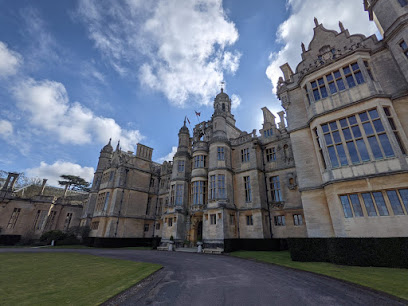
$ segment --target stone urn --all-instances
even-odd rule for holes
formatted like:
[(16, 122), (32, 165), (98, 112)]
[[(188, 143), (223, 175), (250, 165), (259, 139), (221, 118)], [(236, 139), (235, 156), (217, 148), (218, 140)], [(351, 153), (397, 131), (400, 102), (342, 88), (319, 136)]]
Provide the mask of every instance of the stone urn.
[(174, 241), (169, 241), (168, 246), (168, 251), (174, 251)]
[(197, 247), (198, 247), (197, 251), (198, 253), (202, 253), (202, 247), (203, 243), (200, 241), (201, 242), (197, 242)]

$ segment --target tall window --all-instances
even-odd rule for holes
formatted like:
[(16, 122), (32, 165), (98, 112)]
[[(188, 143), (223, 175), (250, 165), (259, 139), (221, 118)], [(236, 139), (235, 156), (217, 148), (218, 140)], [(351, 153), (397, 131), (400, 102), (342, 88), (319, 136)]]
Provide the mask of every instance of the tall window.
[(213, 175), (211, 176), (210, 177), (210, 199), (212, 200), (216, 199), (216, 177), (217, 176)]
[(244, 179), (245, 196), (245, 201), (247, 202), (251, 202), (252, 200), (251, 191), (251, 187), (250, 178), (249, 176), (245, 176)]
[(148, 215), (150, 214), (151, 204), (151, 200), (153, 199), (149, 196), (147, 201), (146, 210), (145, 214)]
[(19, 216), (20, 212), (21, 212), (21, 208), (14, 208), (13, 212), (9, 220), (7, 227), (7, 229), (12, 229), (14, 228)]
[(274, 216), (274, 220), (275, 226), (285, 226), (285, 216), (283, 215), (277, 215), (279, 216)]
[(215, 225), (216, 223), (216, 214), (210, 214), (210, 224), (211, 224)]
[(389, 123), (396, 139), (401, 151), (405, 156), (406, 152), (406, 151), (401, 139), (393, 118), (391, 114), (390, 109), (389, 107), (383, 107), (383, 109), (387, 117)]
[(72, 219), (73, 213), (67, 213), (64, 224), (64, 231), (68, 230)]
[(204, 168), (206, 165), (206, 156), (204, 155), (199, 155), (194, 157), (194, 168)]
[(219, 160), (223, 160), (225, 159), (224, 148), (225, 147), (217, 147), (217, 159)]
[(408, 57), (408, 47), (406, 42), (404, 41), (403, 40), (400, 44), (400, 46), (402, 50), (406, 57)]
[(107, 206), (109, 201), (109, 197), (110, 193), (108, 192), (103, 192), (105, 193), (100, 193), (98, 196), (96, 205), (95, 210), (99, 212), (104, 211), (106, 211)]
[(170, 201), (171, 205), (174, 205), (175, 203), (175, 185), (171, 185), (170, 197)]
[(328, 95), (324, 80), (325, 79), (321, 78), (316, 81), (311, 82), (311, 85), (315, 101), (326, 98)]
[(272, 202), (281, 202), (282, 200), (280, 184), (279, 180), (279, 176), (273, 176), (269, 178), (270, 184), (271, 196)]
[(317, 131), (317, 128), (314, 129), (314, 130), (316, 141), (319, 147), (319, 154), (320, 154), (324, 169), (328, 168), (327, 167), (324, 156), (322, 148), (323, 146), (320, 138)]
[(155, 183), (155, 179), (153, 178), (151, 178), (150, 181), (150, 185), (148, 186), (153, 187), (154, 187)]
[(185, 166), (185, 162), (183, 161), (178, 161), (178, 172), (184, 172)]
[[(321, 125), (330, 159), (333, 168), (341, 166), (348, 165), (350, 160), (352, 164), (356, 164), (370, 160), (369, 152), (366, 144), (368, 144), (372, 154), (375, 159), (382, 159), (388, 157), (393, 157), (394, 153), (385, 130), (382, 122), (376, 109), (372, 109), (340, 120)], [(344, 151), (346, 146), (348, 154)]]
[(303, 220), (302, 215), (298, 214), (294, 214), (293, 216), (294, 224), (295, 226), (299, 226), (303, 225)]
[(253, 216), (251, 215), (247, 215), (246, 218), (246, 223), (248, 226), (252, 226), (253, 224)]
[(149, 224), (144, 224), (144, 232), (148, 232), (149, 230)]
[(179, 184), (176, 184), (176, 203), (174, 204), (178, 205), (182, 205), (183, 199), (183, 185)]
[(241, 161), (244, 162), (248, 162), (250, 161), (250, 157), (249, 148), (248, 148), (241, 150)]
[(225, 188), (225, 175), (218, 174), (218, 198), (223, 199), (225, 199), (226, 195)]
[(50, 230), (54, 222), (56, 215), (57, 212), (55, 211), (51, 211), (48, 217), (46, 222), (45, 229)]
[(201, 205), (205, 203), (205, 182), (203, 181), (197, 181), (192, 183), (192, 190), (193, 204), (196, 205)]
[(269, 137), (273, 135), (273, 130), (272, 128), (270, 129), (264, 130), (264, 136), (265, 138)]
[(108, 206), (110, 194), (110, 192), (106, 192), (104, 204), (103, 211), (106, 211)]
[(112, 181), (114, 177), (114, 173), (116, 172), (112, 171), (110, 172), (109, 181)]
[(47, 216), (47, 211), (45, 210), (38, 210), (34, 221), (34, 228), (35, 230), (39, 230), (42, 229)]
[(276, 152), (275, 147), (271, 148), (266, 149), (266, 156), (267, 162), (277, 161), (276, 160)]
[(168, 225), (170, 228), (173, 224), (173, 220), (170, 216), (170, 218), (168, 218)]

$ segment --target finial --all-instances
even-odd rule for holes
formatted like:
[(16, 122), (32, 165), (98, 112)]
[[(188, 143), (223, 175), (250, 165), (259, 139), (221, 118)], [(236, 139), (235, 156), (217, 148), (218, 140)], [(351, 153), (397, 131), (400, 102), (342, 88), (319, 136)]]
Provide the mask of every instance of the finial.
[(316, 27), (320, 25), (319, 24), (318, 21), (316, 17), (314, 17), (314, 22)]
[(303, 53), (306, 52), (305, 46), (303, 42), (301, 44), (302, 51)]
[(183, 125), (185, 128), (186, 124), (186, 117), (185, 115), (184, 121), (184, 125)]
[(120, 150), (120, 140), (119, 140), (117, 145), (116, 150)]
[(339, 20), (339, 24), (340, 30), (341, 32), (345, 31), (345, 29), (342, 22), (340, 21)]
[(111, 145), (111, 139), (110, 137), (108, 144), (109, 145)]
[(223, 91), (225, 83), (224, 81), (221, 81), (221, 85), (220, 83), (221, 89), (221, 93), (223, 93)]

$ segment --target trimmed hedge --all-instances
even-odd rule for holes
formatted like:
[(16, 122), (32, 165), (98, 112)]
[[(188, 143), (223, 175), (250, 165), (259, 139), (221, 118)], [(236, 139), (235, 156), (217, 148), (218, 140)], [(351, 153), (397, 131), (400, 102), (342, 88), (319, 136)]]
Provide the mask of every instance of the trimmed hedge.
[(288, 249), (288, 245), (286, 239), (224, 239), (224, 252), (231, 252), (240, 250), (263, 251), (280, 251)]
[(408, 268), (408, 237), (394, 238), (287, 238), (292, 261), (304, 261), (327, 262), (344, 265), (367, 266), (387, 267)]
[(84, 239), (84, 244), (91, 247), (110, 248), (133, 247), (151, 247), (155, 250), (160, 243), (161, 238), (157, 237), (153, 238), (105, 238), (93, 237), (89, 237)]
[(9, 246), (17, 244), (21, 239), (21, 235), (0, 235), (0, 245), (5, 245)]

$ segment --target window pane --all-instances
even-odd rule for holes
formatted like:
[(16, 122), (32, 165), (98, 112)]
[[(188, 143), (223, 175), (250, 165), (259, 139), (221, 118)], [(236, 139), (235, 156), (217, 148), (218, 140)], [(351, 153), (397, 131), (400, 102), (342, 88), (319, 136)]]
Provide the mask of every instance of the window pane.
[(363, 193), (362, 195), (364, 202), (368, 215), (369, 216), (377, 216), (377, 213), (374, 207), (374, 204), (371, 197), (370, 193)]
[(329, 145), (333, 143), (332, 140), (330, 133), (324, 135), (325, 139), (327, 145)]
[(378, 120), (374, 120), (373, 123), (374, 126), (377, 133), (385, 131), (384, 130), (384, 128), (382, 123), (380, 119), (376, 119)]
[(368, 112), (370, 116), (372, 120), (373, 119), (379, 118), (379, 115), (376, 109), (374, 109), (369, 111)]
[(379, 138), (383, 149), (386, 157), (393, 157), (394, 155), (394, 153), (388, 138), (387, 134), (384, 133), (384, 134), (379, 135)]
[(340, 120), (340, 123), (341, 127), (348, 127), (347, 119), (345, 118), (344, 118)]
[(332, 133), (333, 137), (335, 143), (340, 143), (341, 141), (340, 135), (339, 131), (336, 131)]
[(322, 86), (320, 89), (322, 97), (322, 98), (326, 98), (328, 95), (327, 91), (325, 86)]
[(338, 167), (339, 165), (335, 151), (335, 150), (333, 146), (329, 147), (328, 148), (329, 155), (332, 165), (332, 167)]
[(349, 128), (346, 128), (342, 130), (343, 132), (343, 133), (345, 140), (351, 140), (352, 138), (351, 132)]
[(347, 196), (340, 196), (341, 202), (341, 203), (343, 207), (344, 214), (346, 218), (350, 218), (353, 217), (353, 216), (350, 205), (349, 201)]
[(317, 85), (316, 81), (315, 81), (311, 82), (311, 84), (312, 88), (316, 88), (317, 86)]
[(321, 100), (320, 99), (320, 95), (318, 89), (314, 89), (313, 92), (314, 97), (315, 101)]
[(321, 126), (324, 133), (325, 133), (329, 131), (328, 126), (327, 124), (324, 124)]
[(355, 138), (358, 138), (362, 136), (359, 126), (354, 126), (352, 127), (351, 127), (353, 134)]
[(363, 139), (358, 139), (360, 140), (356, 140), (357, 147), (361, 157), (362, 161), (368, 161), (370, 160), (365, 143), (364, 143)]
[(333, 131), (338, 129), (337, 126), (336, 122), (334, 121), (329, 123), (331, 131), (332, 130)]
[(351, 66), (353, 71), (354, 71), (359, 69), (359, 67), (357, 63), (353, 63)]
[(383, 157), (380, 147), (377, 140), (375, 136), (370, 136), (372, 137), (368, 137), (368, 141), (370, 145), (372, 151), (375, 158), (376, 159), (382, 159)]
[(357, 121), (355, 116), (354, 115), (349, 117), (348, 116), (348, 120), (350, 124), (350, 125), (357, 124)]
[(319, 85), (323, 85), (324, 83), (324, 82), (323, 78), (319, 78), (321, 79), (318, 79), (318, 83)]
[(336, 79), (337, 86), (339, 90), (340, 91), (345, 89), (345, 85), (344, 84), (343, 79), (338, 79), (337, 81)]
[(392, 208), (395, 215), (404, 215), (403, 209), (402, 208), (401, 203), (399, 199), (395, 190), (391, 190), (393, 191), (387, 191), (387, 194)]
[(359, 71), (354, 74), (356, 79), (357, 83), (360, 84), (364, 83), (364, 79), (361, 71)]
[(328, 75), (326, 75), (327, 81), (329, 82), (333, 80), (333, 76), (330, 74)]
[(342, 166), (347, 165), (348, 165), (347, 157), (346, 155), (342, 144), (337, 144), (339, 145), (336, 145), (337, 152), (340, 159), (340, 162)]
[(402, 189), (398, 190), (405, 207), (405, 208), (408, 213), (408, 189)]
[(343, 67), (343, 71), (345, 75), (348, 74), (352, 73), (351, 72), (351, 71), (349, 67), (345, 67), (344, 69)]
[(347, 142), (347, 146), (351, 159), (352, 163), (354, 164), (358, 164), (360, 162), (355, 145), (353, 141), (349, 142)]
[(361, 113), (359, 115), (361, 121), (364, 122), (369, 120), (368, 117), (367, 113), (365, 112)]
[(363, 214), (360, 202), (357, 194), (352, 194), (349, 196), (353, 207), (355, 217), (363, 217)]
[(373, 196), (377, 205), (377, 208), (379, 212), (380, 216), (388, 216), (389, 214), (388, 210), (385, 203), (383, 196), (381, 192), (373, 192)]
[(363, 122), (363, 127), (367, 136), (375, 134), (374, 133), (374, 131), (370, 122), (365, 122), (364, 124)]
[(337, 89), (334, 82), (333, 82), (329, 83), (329, 85), (330, 93), (333, 94), (337, 92)]

